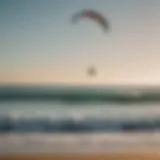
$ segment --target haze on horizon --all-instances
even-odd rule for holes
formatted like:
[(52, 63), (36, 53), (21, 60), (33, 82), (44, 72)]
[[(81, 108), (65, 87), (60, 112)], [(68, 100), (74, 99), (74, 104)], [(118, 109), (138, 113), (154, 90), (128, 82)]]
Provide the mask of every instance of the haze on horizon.
[[(0, 84), (18, 84), (22, 83), (37, 84), (60, 84), (58, 83), (72, 84), (137, 84), (160, 85), (160, 44), (160, 0), (154, 0), (107, 0), (42, 0), (36, 1), (28, 0), (24, 1), (18, 0), (1, 0), (0, 5)], [(104, 34), (99, 26), (95, 23), (91, 21), (82, 21), (74, 25), (70, 22), (71, 16), (75, 13), (84, 9), (93, 9), (98, 11), (109, 19), (112, 28), (110, 33)], [(86, 71), (89, 65), (94, 65), (97, 67), (98, 75), (96, 78), (90, 78), (86, 75)]]

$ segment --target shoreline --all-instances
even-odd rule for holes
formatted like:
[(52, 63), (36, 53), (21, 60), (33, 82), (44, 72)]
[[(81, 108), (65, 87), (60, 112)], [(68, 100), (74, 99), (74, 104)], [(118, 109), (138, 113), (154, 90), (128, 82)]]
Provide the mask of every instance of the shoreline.
[(141, 133), (137, 134), (133, 133), (123, 134), (125, 133), (117, 134), (110, 133), (106, 134), (105, 133), (101, 134), (64, 134), (7, 134), (9, 135), (4, 134), (0, 136), (0, 155), (37, 155), (41, 154), (42, 155), (61, 155), (78, 154), (80, 155), (93, 153), (97, 154), (124, 153), (124, 152), (129, 153), (133, 151), (148, 150), (146, 151), (160, 150), (160, 132), (156, 133)]
[(160, 158), (160, 154), (159, 149), (151, 150), (149, 150), (145, 149), (147, 150), (132, 151), (128, 152), (118, 153), (94, 154), (77, 154), (59, 155), (45, 154), (41, 155), (37, 154), (38, 155), (34, 154), (30, 155), (29, 154), (25, 155), (20, 154), (14, 155), (10, 155), (0, 156), (0, 160), (36, 160), (55, 160), (53, 159), (60, 160), (79, 160), (83, 159), (85, 160), (89, 159), (90, 160), (99, 160), (97, 159), (106, 160), (159, 160)]

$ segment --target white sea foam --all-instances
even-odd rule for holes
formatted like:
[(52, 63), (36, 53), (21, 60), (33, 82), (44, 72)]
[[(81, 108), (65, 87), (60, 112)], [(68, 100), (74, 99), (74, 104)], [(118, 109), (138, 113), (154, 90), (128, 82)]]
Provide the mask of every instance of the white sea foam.
[(75, 153), (82, 152), (80, 153), (91, 152), (104, 152), (117, 151), (130, 150), (140, 148), (151, 148), (151, 149), (155, 147), (159, 149), (160, 149), (160, 133), (158, 132), (152, 133), (148, 133), (144, 132), (146, 133), (134, 133), (130, 134), (124, 133), (116, 133), (112, 134), (108, 133), (104, 133), (98, 134), (99, 133), (85, 134), (10, 134), (0, 135), (0, 154), (19, 153), (67, 153)]
[(31, 108), (31, 106), (28, 108), (23, 108), (23, 107), (20, 109), (15, 107), (11, 108), (4, 112), (1, 112), (1, 115), (9, 117), (13, 120), (22, 119), (20, 118), (27, 119), (35, 119), (40, 118), (52, 120), (56, 120), (69, 118), (77, 121), (86, 119), (90, 118), (99, 119), (117, 120), (121, 119), (128, 120), (148, 119), (148, 120), (153, 118), (156, 117), (160, 117), (160, 109), (158, 105), (154, 106), (154, 105), (149, 107), (145, 106), (129, 105), (131, 106), (118, 106), (108, 105), (110, 106), (104, 105), (106, 106), (100, 105), (92, 105), (92, 107), (88, 106), (84, 107), (85, 106), (74, 106), (76, 107), (70, 106), (66, 106), (62, 108), (63, 107), (58, 106), (58, 108), (55, 104), (55, 106), (43, 108), (41, 106), (40, 108), (36, 107)]

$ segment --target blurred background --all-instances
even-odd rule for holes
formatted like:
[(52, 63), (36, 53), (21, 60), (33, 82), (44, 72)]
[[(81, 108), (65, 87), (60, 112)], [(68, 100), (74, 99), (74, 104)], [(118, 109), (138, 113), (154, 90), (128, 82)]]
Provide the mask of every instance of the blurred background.
[(160, 149), (160, 76), (159, 70), (160, 66), (159, 44), (160, 38), (160, 2), (157, 0), (133, 0), (63, 0), (0, 0), (0, 93), (0, 154), (43, 153), (68, 153), (101, 152), (129, 150), (133, 150), (139, 148)]

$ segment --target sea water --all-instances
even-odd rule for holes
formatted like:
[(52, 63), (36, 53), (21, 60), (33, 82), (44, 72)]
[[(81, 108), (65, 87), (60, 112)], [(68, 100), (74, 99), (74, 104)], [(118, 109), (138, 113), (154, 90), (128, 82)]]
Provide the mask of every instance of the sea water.
[[(75, 96), (79, 91), (81, 96), (86, 94), (87, 89), (82, 93), (83, 90), (79, 88), (54, 88), (36, 88), (29, 89), (21, 87), (19, 88), (6, 88), (2, 87), (0, 93), (1, 97), (0, 102), (0, 154), (17, 153), (71, 153), (88, 152), (119, 151), (128, 149), (143, 148), (160, 148), (160, 102), (156, 101), (146, 102), (130, 102), (121, 103), (113, 100), (111, 101), (106, 101), (96, 100), (93, 97), (93, 92), (97, 93), (97, 97), (103, 93), (103, 95), (110, 94), (106, 91), (112, 92), (112, 89), (104, 88), (97, 91), (90, 87), (90, 92), (88, 92), (89, 98), (75, 100), (61, 98), (62, 94), (67, 93), (68, 96), (71, 92)], [(58, 98), (54, 98), (56, 94), (61, 92)], [(49, 93), (50, 98), (45, 98), (49, 95), (46, 94)], [(35, 95), (44, 95), (39, 97)], [(29, 99), (27, 95), (31, 95)], [(121, 91), (117, 90), (116, 93)], [(18, 96), (15, 97), (16, 93)]]

